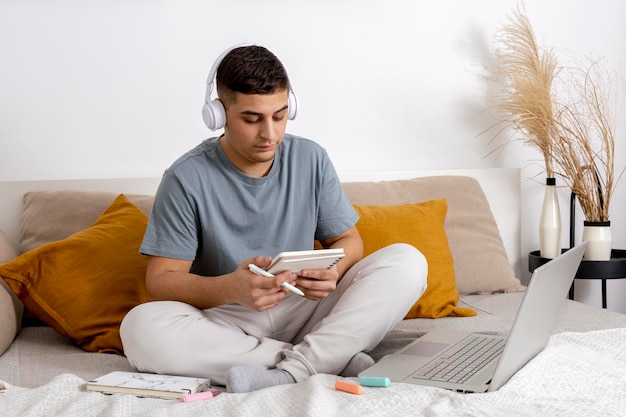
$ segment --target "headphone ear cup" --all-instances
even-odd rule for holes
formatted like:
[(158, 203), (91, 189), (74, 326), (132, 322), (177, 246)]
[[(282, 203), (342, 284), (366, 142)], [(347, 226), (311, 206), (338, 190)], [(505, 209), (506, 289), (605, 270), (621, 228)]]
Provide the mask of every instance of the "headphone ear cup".
[(296, 96), (294, 92), (290, 89), (289, 88), (288, 101), (288, 119), (290, 120), (294, 120), (297, 114), (298, 108), (298, 101)]
[(202, 109), (202, 114), (204, 122), (210, 130), (216, 130), (221, 128), (225, 126), (226, 120), (226, 116), (225, 109), (223, 105), (219, 100), (215, 99), (216, 100), (206, 101)]

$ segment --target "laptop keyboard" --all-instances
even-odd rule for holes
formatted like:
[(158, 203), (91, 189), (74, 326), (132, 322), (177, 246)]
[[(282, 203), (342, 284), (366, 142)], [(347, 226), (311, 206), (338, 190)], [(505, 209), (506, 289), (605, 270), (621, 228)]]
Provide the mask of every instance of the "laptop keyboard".
[(505, 340), (477, 335), (473, 335), (466, 338), (420, 369), (410, 377), (412, 378), (455, 383), (463, 383), (483, 368), (482, 367), (502, 352), (505, 345)]

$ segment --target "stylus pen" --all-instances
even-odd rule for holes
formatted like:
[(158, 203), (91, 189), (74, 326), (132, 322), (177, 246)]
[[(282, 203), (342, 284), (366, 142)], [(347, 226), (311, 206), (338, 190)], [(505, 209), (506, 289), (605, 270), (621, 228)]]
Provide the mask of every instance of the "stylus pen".
[[(254, 264), (249, 264), (248, 267), (250, 271), (258, 275), (259, 275), (267, 277), (274, 277), (274, 275), (268, 272)], [(298, 295), (303, 296), (305, 295), (301, 290), (294, 286), (286, 282), (284, 282), (281, 286)]]

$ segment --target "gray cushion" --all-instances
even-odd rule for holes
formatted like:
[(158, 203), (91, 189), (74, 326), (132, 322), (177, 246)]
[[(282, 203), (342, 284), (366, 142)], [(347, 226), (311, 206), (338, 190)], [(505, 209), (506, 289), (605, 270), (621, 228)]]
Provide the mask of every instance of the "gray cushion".
[(444, 225), (453, 259), (458, 293), (464, 294), (523, 291), (524, 288), (516, 277), (510, 264), (495, 220), (486, 197), (479, 183), (475, 178), (462, 176), (434, 176), (414, 179), (376, 182), (355, 182), (342, 184), (348, 196), (353, 203), (363, 205), (392, 205), (419, 202), (436, 199), (445, 198), (448, 204), (448, 210)]
[[(0, 279), (0, 356), (10, 346), (21, 326), (23, 311), (23, 305), (2, 279)], [(0, 263), (8, 262), (17, 256), (15, 249), (12, 246), (7, 236), (2, 232), (0, 232)]]
[[(24, 195), (21, 219), (20, 242), (20, 253), (40, 247), (44, 244), (65, 239), (71, 235), (88, 227), (106, 210), (120, 193), (69, 191), (61, 191), (59, 192), (29, 192)], [(150, 214), (154, 199), (154, 196), (128, 194), (128, 199), (146, 214)]]

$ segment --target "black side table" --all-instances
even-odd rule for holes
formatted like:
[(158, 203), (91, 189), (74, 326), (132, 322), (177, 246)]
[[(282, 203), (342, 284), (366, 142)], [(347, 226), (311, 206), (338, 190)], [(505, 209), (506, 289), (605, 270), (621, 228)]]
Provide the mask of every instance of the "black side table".
[[(583, 260), (580, 265), (574, 279), (600, 279), (602, 286), (602, 307), (606, 309), (607, 305), (606, 286), (606, 279), (622, 279), (626, 278), (626, 250), (620, 249), (613, 249), (611, 255), (611, 259), (607, 261), (589, 261)], [(535, 269), (551, 260), (547, 258), (543, 258), (539, 256), (539, 250), (530, 252), (529, 257), (529, 271), (532, 273)], [(574, 284), (572, 284), (569, 293), (569, 298), (574, 300)], [(562, 253), (568, 250), (569, 249), (562, 249)]]

